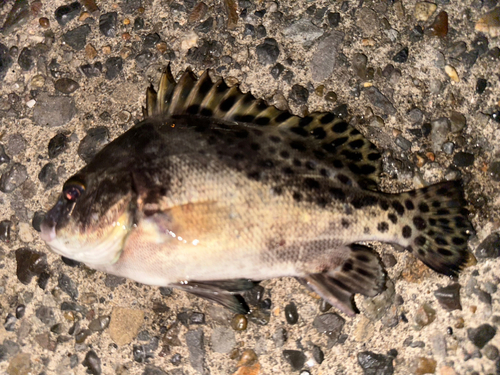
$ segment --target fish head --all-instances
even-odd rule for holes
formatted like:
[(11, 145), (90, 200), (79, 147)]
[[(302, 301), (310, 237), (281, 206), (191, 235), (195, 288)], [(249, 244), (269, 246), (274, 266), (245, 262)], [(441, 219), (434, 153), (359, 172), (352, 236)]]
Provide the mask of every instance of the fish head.
[(92, 265), (107, 265), (112, 264), (118, 260), (126, 238), (134, 224), (134, 213), (135, 199), (130, 174), (125, 172), (124, 168), (109, 168), (108, 161), (99, 158), (93, 161), (79, 172), (67, 180), (57, 201), (47, 214), (41, 225), (41, 237), (53, 251), (65, 257)]

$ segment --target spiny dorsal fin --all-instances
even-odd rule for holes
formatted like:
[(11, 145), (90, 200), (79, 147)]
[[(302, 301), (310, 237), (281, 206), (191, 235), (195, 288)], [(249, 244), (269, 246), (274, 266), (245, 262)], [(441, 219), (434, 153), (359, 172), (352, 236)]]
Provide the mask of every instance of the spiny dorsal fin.
[(187, 115), (211, 117), (229, 123), (241, 123), (250, 126), (275, 126), (285, 131), (289, 131), (295, 137), (303, 138), (313, 150), (316, 156), (337, 168), (344, 168), (349, 170), (357, 183), (366, 188), (373, 189), (377, 186), (381, 170), (381, 156), (374, 145), (370, 142), (356, 129), (346, 122), (339, 119), (332, 113), (313, 113), (303, 118), (269, 105), (263, 101), (255, 98), (251, 93), (242, 93), (237, 85), (229, 87), (222, 78), (214, 83), (206, 70), (198, 80), (189, 68), (176, 84), (168, 66), (162, 74), (157, 94), (152, 88), (148, 88), (146, 112), (148, 116), (165, 116), (169, 117)]

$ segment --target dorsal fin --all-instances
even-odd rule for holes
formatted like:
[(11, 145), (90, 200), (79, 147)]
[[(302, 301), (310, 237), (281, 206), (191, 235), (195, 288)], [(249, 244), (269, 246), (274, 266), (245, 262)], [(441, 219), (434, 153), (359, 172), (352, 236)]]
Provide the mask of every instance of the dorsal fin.
[(303, 118), (269, 105), (262, 100), (257, 99), (250, 93), (243, 93), (237, 85), (229, 87), (222, 78), (214, 83), (206, 70), (198, 80), (190, 69), (186, 70), (177, 83), (175, 81), (168, 66), (163, 72), (157, 93), (151, 86), (147, 91), (147, 103), (144, 112), (145, 116), (165, 116), (169, 117), (187, 115), (209, 117), (229, 123), (239, 123), (243, 126), (275, 126), (284, 131), (288, 131), (296, 137), (303, 137), (309, 144), (313, 144), (316, 156), (338, 168), (348, 168), (362, 187), (374, 189), (378, 183), (381, 170), (381, 156), (374, 145), (370, 142), (356, 129), (330, 112), (323, 113), (319, 112), (313, 113)]

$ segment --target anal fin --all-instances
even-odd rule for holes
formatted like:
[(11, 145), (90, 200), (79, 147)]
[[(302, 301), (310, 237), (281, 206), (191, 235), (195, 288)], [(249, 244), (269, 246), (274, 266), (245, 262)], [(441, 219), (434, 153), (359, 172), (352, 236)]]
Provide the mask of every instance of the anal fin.
[(342, 265), (323, 273), (310, 274), (298, 280), (318, 294), (333, 306), (348, 315), (353, 316), (359, 312), (355, 305), (353, 300), (354, 294), (359, 293), (366, 296), (373, 297), (383, 290), (385, 283), (385, 272), (378, 256), (373, 250), (366, 246), (357, 244), (353, 244), (349, 246), (351, 251), (350, 255)]

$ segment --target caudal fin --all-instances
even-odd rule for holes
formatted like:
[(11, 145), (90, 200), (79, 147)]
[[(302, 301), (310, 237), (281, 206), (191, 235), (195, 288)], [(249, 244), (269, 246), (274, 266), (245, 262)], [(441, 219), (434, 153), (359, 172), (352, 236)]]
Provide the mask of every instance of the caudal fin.
[(472, 226), (468, 218), (469, 213), (466, 207), (462, 185), (461, 181), (449, 181), (401, 194), (398, 200), (407, 212), (407, 221), (402, 228), (402, 237), (408, 250), (416, 255), (421, 261), (434, 270), (447, 276), (456, 276), (466, 263), (469, 256), (467, 248), (467, 241), (473, 230)]

